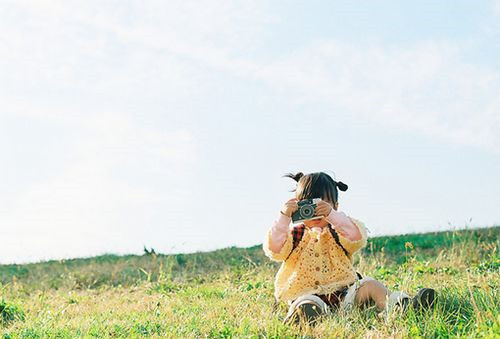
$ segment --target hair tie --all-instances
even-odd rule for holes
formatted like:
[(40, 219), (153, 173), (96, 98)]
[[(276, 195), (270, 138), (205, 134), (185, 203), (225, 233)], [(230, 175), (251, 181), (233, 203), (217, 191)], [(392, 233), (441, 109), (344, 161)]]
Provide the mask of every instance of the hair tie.
[(304, 176), (305, 175), (301, 172), (297, 172), (299, 173), (296, 173), (294, 177), (292, 178), (298, 182), (300, 179), (300, 178)]
[(339, 190), (344, 191), (346, 191), (348, 189), (348, 185), (347, 185), (344, 183), (340, 181), (339, 181), (337, 182), (336, 183), (336, 184)]

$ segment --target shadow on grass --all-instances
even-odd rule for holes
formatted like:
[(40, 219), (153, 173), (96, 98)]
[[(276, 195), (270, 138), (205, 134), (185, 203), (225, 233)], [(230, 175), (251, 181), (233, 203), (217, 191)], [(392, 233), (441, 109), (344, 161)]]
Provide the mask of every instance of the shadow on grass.
[(25, 317), (23, 310), (18, 306), (7, 302), (2, 298), (1, 300), (0, 298), (0, 327), (3, 326), (7, 326), (12, 322), (17, 320), (24, 321)]

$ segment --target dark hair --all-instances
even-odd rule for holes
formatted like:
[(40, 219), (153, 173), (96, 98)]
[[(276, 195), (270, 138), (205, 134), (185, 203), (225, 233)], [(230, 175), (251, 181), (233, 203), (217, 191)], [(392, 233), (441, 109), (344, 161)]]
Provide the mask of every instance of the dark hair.
[(327, 174), (323, 172), (317, 172), (304, 175), (301, 171), (295, 174), (289, 172), (282, 177), (288, 177), (293, 179), (297, 182), (297, 186), (295, 190), (297, 197), (300, 200), (318, 198), (329, 201), (335, 204), (338, 202), (338, 190), (345, 191), (349, 188), (346, 184), (339, 181), (337, 182), (334, 180)]

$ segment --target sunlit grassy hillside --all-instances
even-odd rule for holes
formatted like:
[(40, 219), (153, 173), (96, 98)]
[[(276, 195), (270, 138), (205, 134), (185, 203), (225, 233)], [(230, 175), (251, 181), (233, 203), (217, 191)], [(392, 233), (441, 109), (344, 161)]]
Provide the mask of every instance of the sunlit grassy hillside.
[(393, 314), (385, 320), (377, 317), (374, 309), (362, 310), (355, 309), (351, 314), (338, 314), (323, 321), (313, 328), (282, 325), (281, 321), (286, 311), (286, 305), (273, 309), (273, 280), (279, 265), (268, 260), (263, 254), (261, 246), (246, 248), (229, 248), (207, 253), (168, 255), (121, 256), (107, 255), (92, 258), (57, 261), (23, 265), (0, 265), (0, 329), (4, 338), (87, 337), (131, 336), (184, 337), (245, 337), (252, 336), (275, 337), (309, 335), (323, 337), (440, 337), (494, 337), (500, 335), (500, 320), (498, 291), (500, 263), (498, 253), (500, 227), (482, 229), (374, 238), (369, 240), (369, 245), (355, 258), (358, 271), (384, 281), (389, 288), (414, 293), (422, 286), (432, 286), (439, 292), (439, 300), (434, 310), (427, 314), (416, 314), (411, 311), (404, 315)]

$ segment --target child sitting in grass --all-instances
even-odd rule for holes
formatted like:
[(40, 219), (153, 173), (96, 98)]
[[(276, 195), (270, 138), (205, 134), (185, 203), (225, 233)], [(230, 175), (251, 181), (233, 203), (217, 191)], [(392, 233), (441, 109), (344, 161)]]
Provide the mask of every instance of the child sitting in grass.
[[(275, 296), (277, 301), (286, 301), (290, 307), (284, 322), (304, 320), (311, 323), (320, 315), (329, 314), (332, 309), (342, 308), (346, 309), (354, 305), (366, 306), (374, 303), (378, 310), (386, 312), (394, 306), (405, 310), (409, 305), (418, 309), (430, 308), (435, 302), (435, 290), (428, 288), (421, 289), (413, 298), (402, 292), (390, 292), (382, 283), (368, 276), (364, 277), (353, 269), (353, 254), (365, 246), (367, 242), (366, 228), (363, 223), (338, 211), (338, 189), (345, 192), (349, 186), (341, 182), (334, 181), (328, 174), (321, 172), (304, 175), (300, 173), (284, 175), (297, 181), (296, 197), (285, 202), (278, 218), (268, 232), (263, 247), (267, 256), (271, 259), (282, 263), (275, 280)], [(306, 220), (297, 225), (290, 226), (292, 213), (298, 209), (297, 202), (301, 200), (318, 198), (322, 199), (317, 202), (314, 215), (323, 218)]]

